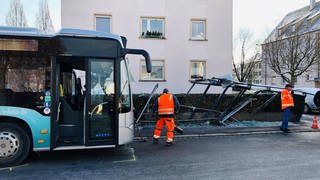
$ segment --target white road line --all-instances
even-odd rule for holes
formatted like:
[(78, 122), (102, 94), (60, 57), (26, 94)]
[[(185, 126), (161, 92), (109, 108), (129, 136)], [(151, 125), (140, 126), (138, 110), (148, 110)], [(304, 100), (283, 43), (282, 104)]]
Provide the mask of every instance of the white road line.
[(136, 158), (134, 148), (130, 148), (130, 150), (132, 154), (131, 159), (124, 160), (114, 161), (112, 162), (115, 163), (130, 162), (132, 162), (136, 161)]
[(28, 164), (22, 164), (24, 165), (20, 165), (11, 167), (0, 168), (0, 172), (1, 171), (7, 170), (12, 171), (17, 168), (28, 166), (30, 165)]
[(133, 154), (131, 159), (125, 160), (113, 161), (113, 163), (117, 163), (128, 162), (132, 162), (136, 161), (136, 156)]

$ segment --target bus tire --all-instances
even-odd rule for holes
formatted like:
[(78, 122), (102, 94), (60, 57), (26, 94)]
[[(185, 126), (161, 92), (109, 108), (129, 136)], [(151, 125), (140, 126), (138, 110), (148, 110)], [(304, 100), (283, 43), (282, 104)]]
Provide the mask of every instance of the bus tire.
[(0, 123), (0, 167), (16, 166), (17, 165), (21, 164), (26, 158), (29, 154), (30, 150), (30, 138), (26, 130), (22, 127), (16, 124), (12, 123)]

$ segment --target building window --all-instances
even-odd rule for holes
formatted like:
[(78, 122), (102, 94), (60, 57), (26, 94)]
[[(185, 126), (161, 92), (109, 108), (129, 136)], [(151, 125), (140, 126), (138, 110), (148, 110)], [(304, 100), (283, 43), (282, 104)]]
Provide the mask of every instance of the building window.
[(272, 76), (271, 81), (271, 85), (276, 85), (276, 76)]
[(283, 32), (283, 30), (284, 29), (280, 28), (276, 31), (278, 32), (278, 36), (281, 36)]
[(165, 19), (163, 18), (141, 18), (141, 38), (152, 38), (161, 39), (165, 39), (165, 26), (164, 28)]
[(100, 31), (110, 33), (111, 31), (111, 16), (101, 15), (95, 15), (95, 29), (96, 31)]
[(317, 76), (317, 72), (315, 70), (311, 70), (315, 72), (310, 72), (307, 74), (306, 75), (306, 81), (314, 81)]
[(164, 60), (152, 60), (152, 71), (151, 73), (147, 73), (146, 69), (146, 65), (144, 60), (141, 60), (141, 67), (140, 80), (145, 81), (164, 81), (165, 79), (165, 65)]
[(306, 81), (310, 81), (310, 79), (311, 79), (309, 74), (306, 74)]
[(206, 20), (191, 20), (191, 40), (206, 40)]
[(207, 77), (206, 76), (206, 62), (204, 61), (191, 61), (190, 64), (190, 79), (203, 78)]
[(296, 30), (296, 25), (292, 25), (292, 30), (291, 28), (292, 32), (293, 34)]
[[(282, 78), (282, 83), (280, 84), (285, 85), (289, 83), (283, 79)], [(295, 77), (294, 83), (297, 84), (298, 83), (298, 79), (296, 78)]]

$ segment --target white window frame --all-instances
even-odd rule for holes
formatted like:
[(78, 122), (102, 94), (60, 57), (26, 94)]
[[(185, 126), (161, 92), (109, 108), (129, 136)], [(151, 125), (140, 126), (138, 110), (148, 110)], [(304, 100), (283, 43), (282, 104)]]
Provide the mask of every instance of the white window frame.
[(94, 30), (97, 31), (96, 23), (97, 23), (96, 19), (99, 18), (109, 18), (110, 20), (110, 33), (112, 33), (113, 32), (112, 27), (113, 27), (112, 22), (113, 24), (112, 15), (108, 14), (94, 14)]
[(291, 28), (292, 32), (293, 34), (296, 30), (296, 26), (297, 26), (295, 23), (294, 26), (293, 24)]
[[(140, 75), (139, 79), (141, 79), (138, 81), (166, 81), (165, 76), (166, 73), (164, 72), (166, 71), (165, 64), (165, 60), (163, 59), (152, 59), (152, 65), (153, 64), (154, 64), (153, 62), (155, 61), (162, 62), (163, 64), (163, 69), (162, 76), (164, 76), (160, 79), (154, 78), (151, 77), (151, 73), (148, 73), (148, 78), (146, 79), (144, 79), (142, 75), (143, 71), (142, 65), (145, 63), (145, 60), (140, 60), (140, 70), (139, 77)], [(153, 68), (152, 68), (153, 70), (155, 69)]]
[(278, 32), (278, 36), (281, 36), (283, 32), (283, 26), (282, 28), (278, 28), (277, 31)]
[(310, 74), (307, 73), (306, 76), (306, 82), (310, 81), (311, 77), (310, 78)]
[[(140, 38), (145, 39), (167, 39), (165, 38), (166, 36), (165, 31), (166, 23), (166, 19), (163, 17), (140, 17)], [(150, 22), (152, 20), (161, 20), (163, 23), (162, 32), (163, 30), (162, 35), (161, 37), (145, 37), (145, 35), (142, 35), (143, 31), (142, 25), (143, 20), (148, 20)]]
[(306, 78), (306, 82), (314, 81), (314, 80), (317, 76), (317, 72), (315, 70), (311, 70), (311, 71), (305, 74)]
[[(206, 41), (207, 39), (207, 20), (205, 19), (191, 19), (190, 22), (190, 40), (199, 41)], [(200, 22), (204, 23), (204, 36), (203, 38), (193, 37), (192, 31), (193, 33), (193, 28), (192, 24), (195, 22)]]
[(189, 67), (189, 79), (191, 80), (195, 78), (192, 78), (191, 70), (193, 62), (194, 63), (204, 63), (204, 71), (203, 78), (206, 78), (207, 68), (207, 61), (205, 60), (190, 60)]

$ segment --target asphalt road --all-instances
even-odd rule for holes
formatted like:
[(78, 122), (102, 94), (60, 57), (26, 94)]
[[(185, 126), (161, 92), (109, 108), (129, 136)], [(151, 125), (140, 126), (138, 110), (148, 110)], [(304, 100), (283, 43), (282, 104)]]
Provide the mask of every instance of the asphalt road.
[(145, 179), (247, 179), (288, 179), (292, 180), (297, 179), (320, 179), (320, 132), (308, 132), (306, 133), (272, 134), (264, 135), (228, 136), (217, 137), (187, 138), (178, 139), (173, 147), (166, 147), (163, 141), (161, 144), (155, 145), (150, 142), (134, 142), (131, 146), (115, 150), (66, 151), (54, 152), (49, 152), (38, 154), (33, 154), (24, 165), (17, 167), (0, 169), (0, 180), (9, 179), (78, 179)]

